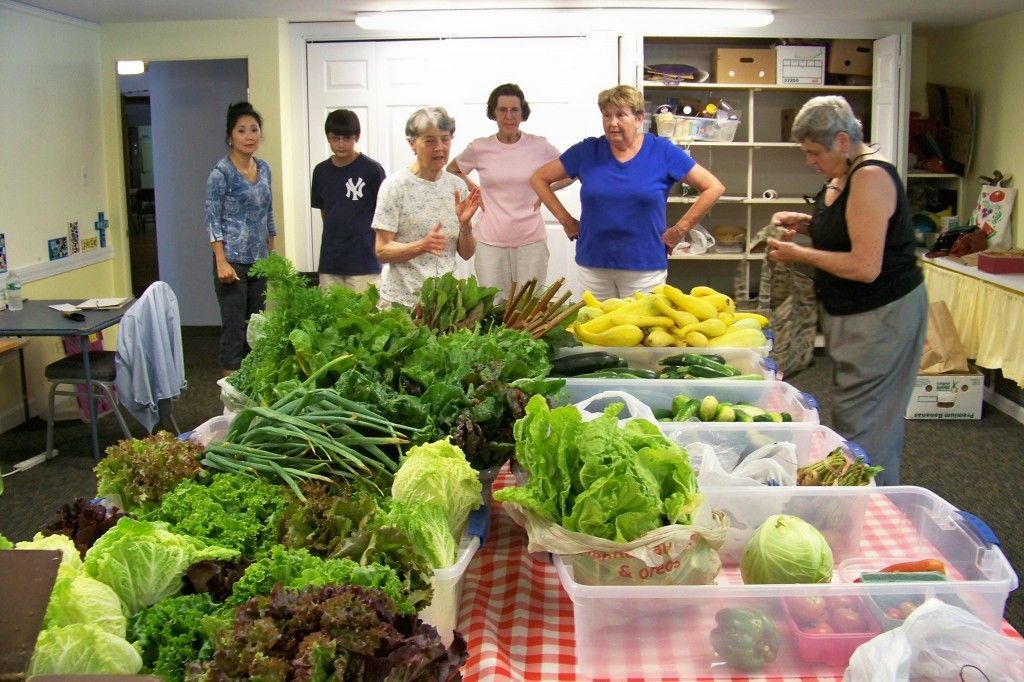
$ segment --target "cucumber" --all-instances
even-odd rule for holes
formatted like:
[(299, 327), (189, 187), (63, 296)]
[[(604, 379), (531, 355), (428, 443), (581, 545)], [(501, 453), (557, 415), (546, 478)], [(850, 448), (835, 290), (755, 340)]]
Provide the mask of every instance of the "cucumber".
[(719, 403), (718, 399), (714, 396), (707, 396), (700, 402), (699, 415), (700, 421), (714, 421), (718, 409)]
[(732, 422), (736, 420), (735, 412), (731, 404), (725, 403), (720, 403), (716, 411), (714, 421), (719, 422)]
[(698, 399), (691, 399), (673, 416), (673, 421), (682, 422), (691, 421), (699, 418), (698, 413), (700, 409), (701, 403)]
[(675, 415), (688, 408), (691, 403), (696, 403), (699, 407), (699, 401), (684, 395), (676, 395), (671, 402), (671, 411), (673, 415)]
[(730, 378), (735, 375), (727, 368), (722, 370), (705, 365), (698, 364), (688, 366), (688, 372), (691, 376), (701, 378)]
[(732, 368), (727, 364), (722, 356), (714, 354), (687, 353), (685, 356), (685, 364), (692, 365), (702, 365), (732, 371)]
[(552, 365), (551, 374), (555, 376), (571, 376), (624, 366), (626, 362), (617, 355), (603, 351), (593, 351), (567, 355), (552, 359)]
[(621, 373), (630, 375), (636, 378), (649, 379), (655, 379), (659, 377), (655, 371), (643, 368), (624, 367), (620, 367), (613, 370)]
[(574, 378), (613, 378), (636, 379), (657, 379), (656, 373), (651, 370), (641, 368), (619, 367), (606, 369), (575, 375)]

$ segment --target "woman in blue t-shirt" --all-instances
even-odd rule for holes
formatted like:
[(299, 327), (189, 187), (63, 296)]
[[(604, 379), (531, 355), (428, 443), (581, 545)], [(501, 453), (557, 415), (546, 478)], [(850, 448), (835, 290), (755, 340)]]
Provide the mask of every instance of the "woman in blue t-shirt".
[(262, 141), (262, 118), (247, 101), (229, 105), (226, 120), (226, 141), (230, 151), (227, 156), (219, 160), (209, 175), (206, 186), (205, 218), (213, 255), (214, 284), (222, 318), (219, 363), (225, 376), (238, 369), (249, 348), (246, 342), (246, 326), (251, 315), (263, 309), (266, 289), (266, 278), (251, 276), (250, 271), (253, 264), (273, 251), (276, 233), (272, 204), (271, 171), (266, 161), (254, 157)]
[[(667, 275), (667, 254), (711, 208), (725, 189), (720, 181), (669, 140), (642, 133), (643, 95), (633, 87), (621, 85), (601, 92), (598, 97), (605, 135), (599, 138), (588, 138), (572, 146), (558, 158), (539, 168), (531, 178), (531, 186), (562, 226), (570, 240), (577, 240), (576, 257), (581, 285), (600, 299), (628, 296), (664, 283)], [(680, 179), (698, 192), (697, 198), (676, 224), (666, 228), (666, 202), (670, 188)], [(551, 189), (552, 184), (571, 177), (580, 178), (581, 215), (579, 221), (569, 213)]]

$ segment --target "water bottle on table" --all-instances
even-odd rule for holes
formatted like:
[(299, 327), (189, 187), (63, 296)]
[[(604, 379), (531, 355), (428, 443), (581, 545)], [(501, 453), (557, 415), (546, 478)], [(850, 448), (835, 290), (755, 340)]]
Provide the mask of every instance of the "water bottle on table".
[(23, 309), (22, 286), (20, 279), (14, 271), (8, 273), (5, 287), (6, 291), (7, 305), (8, 309), (12, 311), (19, 311)]

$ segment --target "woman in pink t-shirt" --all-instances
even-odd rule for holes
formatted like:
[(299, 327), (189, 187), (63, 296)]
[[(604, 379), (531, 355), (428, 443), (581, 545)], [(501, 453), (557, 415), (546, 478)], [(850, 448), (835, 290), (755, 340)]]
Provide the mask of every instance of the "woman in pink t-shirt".
[[(483, 213), (474, 229), (477, 242), (475, 261), (476, 277), (482, 285), (498, 287), (501, 291), (499, 297), (507, 299), (513, 280), (521, 285), (531, 278), (536, 278), (539, 284), (546, 284), (548, 257), (545, 226), (539, 208), (541, 203), (529, 183), (530, 176), (542, 165), (559, 157), (560, 152), (543, 137), (522, 132), (519, 125), (530, 117), (530, 108), (521, 89), (515, 84), (507, 83), (494, 88), (488, 99), (486, 116), (497, 123), (497, 134), (475, 139), (448, 166), (448, 171), (464, 179), (471, 189), (477, 186), (466, 175), (477, 170), (483, 202)], [(554, 190), (571, 184), (572, 179), (551, 185)]]

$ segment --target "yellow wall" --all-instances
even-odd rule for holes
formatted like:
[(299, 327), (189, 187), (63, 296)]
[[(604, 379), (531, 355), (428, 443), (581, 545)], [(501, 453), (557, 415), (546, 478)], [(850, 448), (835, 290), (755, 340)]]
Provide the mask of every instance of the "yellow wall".
[[(286, 250), (289, 241), (285, 207), (293, 200), (288, 190), (291, 174), (283, 162), (290, 121), (281, 119), (288, 109), (283, 100), (287, 85), (287, 22), (277, 19), (107, 24), (102, 27), (102, 98), (104, 105), (104, 153), (109, 181), (108, 186), (109, 203), (119, 223), (125, 220), (125, 197), (118, 83), (115, 68), (116, 61), (127, 59), (158, 61), (241, 58), (248, 59), (249, 99), (264, 116), (266, 133), (259, 154), (274, 170), (274, 204), (279, 208), (275, 211), (278, 227), (278, 250)], [(118, 275), (126, 285), (130, 282), (128, 259), (118, 259)]]
[[(1015, 178), (1014, 186), (1021, 187), (1024, 182), (1024, 127), (1020, 124), (1024, 109), (1024, 51), (1019, 43), (1024, 31), (1024, 10), (996, 19), (932, 34), (927, 41), (927, 81), (940, 84), (968, 88), (974, 90), (976, 109), (976, 131), (972, 164), (966, 174), (964, 195), (961, 201), (961, 215), (969, 215), (977, 198), (977, 175), (990, 175), (995, 168)], [(1024, 197), (1018, 196), (1013, 213), (1014, 247), (1024, 248), (1024, 212), (1020, 209)]]

